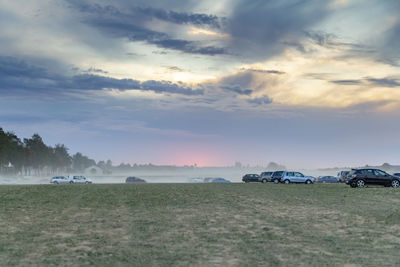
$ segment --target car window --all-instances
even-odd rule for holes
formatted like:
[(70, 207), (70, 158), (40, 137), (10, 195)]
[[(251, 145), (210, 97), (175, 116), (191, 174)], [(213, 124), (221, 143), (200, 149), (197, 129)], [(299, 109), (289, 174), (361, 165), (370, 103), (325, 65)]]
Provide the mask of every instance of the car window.
[(296, 177), (303, 177), (305, 176), (301, 173), (297, 172), (295, 174)]
[(294, 174), (293, 172), (287, 172), (287, 176), (291, 177), (295, 175)]
[(380, 170), (374, 170), (376, 176), (385, 176), (386, 174), (386, 173)]
[(366, 170), (361, 170), (361, 174), (366, 175), (374, 175), (374, 174), (373, 170), (369, 169), (364, 169)]

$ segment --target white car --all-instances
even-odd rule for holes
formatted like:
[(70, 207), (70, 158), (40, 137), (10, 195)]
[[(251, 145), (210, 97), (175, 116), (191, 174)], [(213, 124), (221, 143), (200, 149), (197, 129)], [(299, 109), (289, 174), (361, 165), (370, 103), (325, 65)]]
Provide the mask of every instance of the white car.
[(86, 176), (78, 175), (71, 175), (67, 177), (69, 178), (69, 179), (72, 183), (81, 184), (90, 184), (93, 182), (90, 179), (85, 177)]
[(51, 178), (50, 183), (57, 184), (64, 184), (73, 183), (70, 179), (64, 176), (56, 176)]

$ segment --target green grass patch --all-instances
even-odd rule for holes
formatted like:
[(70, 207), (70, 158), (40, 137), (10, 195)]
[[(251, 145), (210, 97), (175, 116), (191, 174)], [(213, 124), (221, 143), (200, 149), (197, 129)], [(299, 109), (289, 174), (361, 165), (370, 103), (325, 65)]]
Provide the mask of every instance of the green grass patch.
[(367, 266), (400, 265), (400, 190), (381, 187), (353, 189), (341, 184), (290, 185), (260, 184), (137, 184), (95, 185), (56, 185), (0, 186), (0, 265), (84, 265), (107, 266), (111, 265), (144, 266), (211, 266), (220, 265), (227, 266), (286, 265), (339, 266), (349, 264)]

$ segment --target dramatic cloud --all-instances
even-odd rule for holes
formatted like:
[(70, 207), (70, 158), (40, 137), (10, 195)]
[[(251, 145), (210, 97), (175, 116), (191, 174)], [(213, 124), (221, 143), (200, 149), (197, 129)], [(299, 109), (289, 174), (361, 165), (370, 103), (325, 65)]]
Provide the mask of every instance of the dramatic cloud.
[(376, 79), (378, 78), (367, 78), (366, 80), (371, 84), (373, 85), (385, 87), (400, 87), (400, 79), (386, 78)]
[(249, 103), (253, 103), (259, 105), (270, 104), (274, 101), (272, 99), (267, 96), (265, 96), (263, 97), (251, 99), (248, 100)]
[(369, 78), (371, 77), (357, 80), (338, 80), (330, 81), (333, 83), (343, 85), (361, 85), (377, 87), (400, 87), (400, 79), (390, 78)]
[[(47, 1), (37, 0), (23, 1), (2, 0), (0, 4), (0, 116), (0, 127), (21, 132), (21, 136), (27, 137), (36, 132), (90, 155), (132, 162), (137, 161), (179, 163), (172, 156), (178, 154), (193, 164), (200, 156), (207, 159), (217, 154), (214, 165), (231, 164), (237, 160), (253, 164), (275, 160), (283, 163), (306, 164), (344, 164), (393, 161), (400, 147), (397, 121), (400, 108), (400, 19), (400, 4), (398, 0), (325, 0), (203, 0), (73, 0)], [(287, 150), (310, 151), (304, 158), (282, 152)], [(360, 151), (365, 143), (372, 144)]]
[(250, 89), (246, 89), (242, 88), (238, 85), (234, 85), (232, 86), (221, 86), (222, 89), (232, 92), (242, 95), (250, 95), (253, 91)]
[(203, 94), (203, 89), (193, 89), (182, 84), (177, 84), (167, 81), (161, 81), (151, 80), (142, 82), (134, 79), (118, 79), (109, 77), (90, 74), (81, 74), (69, 76), (54, 73), (44, 68), (13, 57), (0, 57), (0, 77), (2, 81), (0, 84), (0, 90), (9, 93), (16, 90), (31, 90), (32, 95), (36, 92), (42, 92), (53, 93), (66, 91), (70, 89), (75, 90), (101, 90), (107, 88), (122, 90), (137, 90), (152, 91), (158, 93), (168, 93), (188, 95), (199, 95)]
[(328, 13), (328, 7), (329, 3), (326, 1), (285, 1), (241, 0), (234, 8), (232, 14), (229, 18), (228, 23), (228, 32), (232, 37), (231, 45), (235, 51), (245, 57), (249, 57), (253, 60), (263, 58), (265, 59), (276, 54), (280, 54), (287, 46), (300, 45), (301, 39), (305, 36), (304, 32), (309, 28), (322, 20)]
[(251, 68), (247, 69), (243, 68), (240, 70), (244, 71), (248, 71), (261, 73), (270, 74), (284, 74), (286, 73), (281, 71), (275, 70), (271, 70), (255, 69)]
[(330, 81), (333, 83), (343, 85), (357, 85), (362, 84), (362, 81), (358, 80), (333, 80), (335, 81)]
[(144, 8), (142, 7), (138, 7), (133, 9), (135, 11), (140, 14), (146, 15), (152, 17), (162, 20), (178, 24), (190, 24), (198, 26), (204, 26), (204, 25), (216, 28), (220, 28), (220, 20), (217, 16), (213, 15), (201, 14), (191, 13), (179, 12), (169, 11), (159, 8), (154, 8), (148, 7)]
[(114, 37), (125, 38), (133, 42), (144, 41), (162, 48), (180, 51), (186, 53), (206, 55), (211, 55), (226, 54), (227, 52), (225, 48), (208, 45), (204, 45), (200, 42), (182, 39), (173, 38), (168, 34), (150, 29), (148, 25), (155, 18), (168, 22), (179, 24), (190, 24), (198, 26), (204, 25), (219, 28), (218, 18), (212, 15), (183, 13), (165, 10), (158, 8), (150, 8), (134, 7), (127, 10), (121, 11), (116, 7), (110, 5), (102, 6), (98, 4), (88, 4), (75, 1), (70, 1), (71, 5), (83, 13), (83, 22), (96, 28)]

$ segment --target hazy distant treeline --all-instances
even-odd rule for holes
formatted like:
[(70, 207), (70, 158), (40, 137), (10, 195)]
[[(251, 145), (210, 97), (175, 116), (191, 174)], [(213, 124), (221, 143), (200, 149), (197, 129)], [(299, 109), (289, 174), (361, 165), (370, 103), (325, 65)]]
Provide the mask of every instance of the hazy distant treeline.
[(12, 132), (7, 132), (0, 128), (0, 174), (40, 175), (44, 175), (65, 174), (71, 172), (81, 172), (90, 167), (95, 166), (100, 168), (102, 172), (96, 174), (110, 174), (113, 172), (125, 172), (133, 170), (140, 171), (164, 170), (173, 171), (185, 169), (192, 169), (196, 166), (186, 166), (182, 167), (172, 166), (159, 166), (151, 164), (135, 164), (131, 165), (122, 163), (117, 166), (113, 166), (111, 160), (97, 162), (79, 152), (73, 155), (68, 154), (68, 148), (63, 144), (58, 144), (53, 147), (46, 145), (40, 135), (36, 133), (30, 138), (20, 139), (17, 135)]
[[(73, 155), (68, 154), (68, 148), (63, 144), (58, 144), (53, 147), (45, 144), (40, 135), (36, 133), (30, 138), (21, 139), (12, 132), (5, 132), (0, 126), (0, 174), (38, 175), (45, 175), (64, 174), (74, 172), (81, 172), (90, 167), (97, 166), (101, 170), (88, 171), (92, 174), (110, 174), (114, 172), (145, 171), (184, 171), (197, 168), (196, 164), (188, 166), (166, 166), (154, 165), (150, 163), (146, 164), (128, 164), (122, 163), (117, 166), (113, 166), (111, 160), (97, 162), (79, 152)], [(285, 170), (285, 166), (270, 162), (265, 169), (272, 170)], [(250, 166), (243, 166), (240, 162), (236, 162), (234, 166), (228, 167), (237, 169), (250, 168)]]
[(33, 175), (51, 174), (62, 173), (69, 171), (80, 171), (97, 163), (92, 159), (79, 153), (77, 153), (71, 156), (68, 152), (68, 148), (62, 144), (58, 144), (53, 147), (45, 144), (39, 134), (35, 134), (30, 138), (24, 138), (22, 141), (18, 136), (11, 132), (6, 132), (0, 127), (0, 173), (14, 174)]

